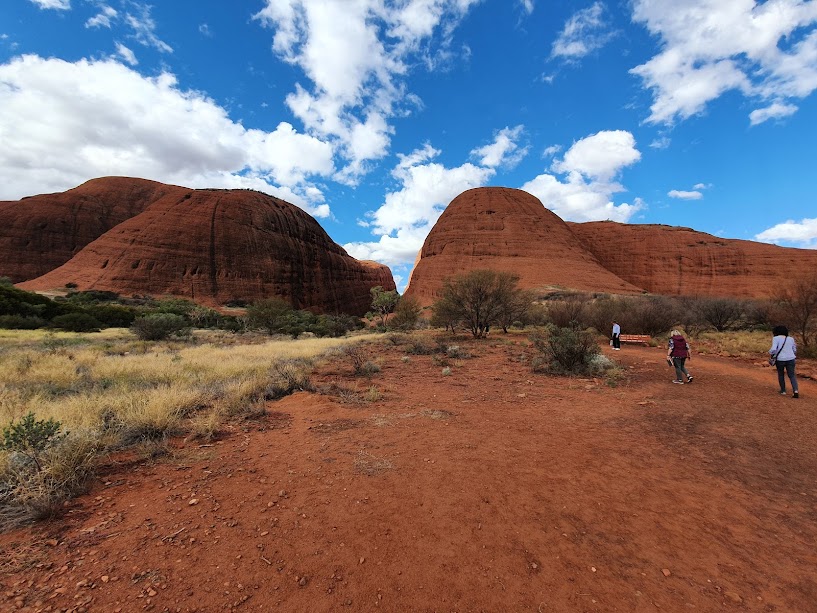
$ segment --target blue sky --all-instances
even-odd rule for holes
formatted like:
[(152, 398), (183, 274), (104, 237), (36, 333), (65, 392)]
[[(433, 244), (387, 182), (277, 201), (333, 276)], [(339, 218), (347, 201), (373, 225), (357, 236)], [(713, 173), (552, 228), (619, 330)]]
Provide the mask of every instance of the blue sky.
[(168, 0), (149, 4), (136, 0), (3, 0), (0, 12), (0, 200), (67, 189), (98, 175), (129, 175), (194, 187), (248, 187), (274, 194), (307, 210), (354, 256), (389, 263), (401, 287), (427, 233), (451, 198), (472, 186), (499, 185), (526, 189), (567, 221), (603, 220), (680, 225), (722, 236), (817, 248), (817, 0), (651, 0), (546, 2), (542, 0)]

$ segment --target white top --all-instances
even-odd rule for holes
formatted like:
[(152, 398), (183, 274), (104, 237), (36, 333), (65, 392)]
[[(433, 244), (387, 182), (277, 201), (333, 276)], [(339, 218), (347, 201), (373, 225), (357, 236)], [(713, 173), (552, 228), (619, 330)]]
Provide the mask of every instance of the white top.
[(612, 334), (615, 335), (620, 335), (620, 331), (621, 329), (619, 324), (615, 323), (614, 322), (612, 329)]
[[(796, 345), (794, 337), (779, 335), (773, 338), (773, 342), (768, 354), (772, 356), (777, 355), (777, 361), (788, 361), (796, 359)], [(779, 349), (779, 354), (777, 353)]]

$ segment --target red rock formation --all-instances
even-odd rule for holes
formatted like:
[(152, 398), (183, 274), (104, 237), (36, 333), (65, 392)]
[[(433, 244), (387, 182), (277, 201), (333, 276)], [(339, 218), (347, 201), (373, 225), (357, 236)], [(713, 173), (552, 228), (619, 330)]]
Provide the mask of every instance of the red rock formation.
[(606, 268), (627, 281), (654, 294), (751, 298), (771, 297), (777, 294), (793, 274), (817, 269), (817, 250), (787, 248), (745, 240), (725, 239), (686, 228), (661, 225), (632, 225), (606, 221), (568, 224), (572, 231)]
[(524, 191), (507, 188), (492, 187), (471, 189), (458, 196), (448, 206), (427, 237), (405, 293), (416, 298), (425, 306), (438, 299), (444, 278), (477, 269), (491, 269), (520, 275), (519, 287), (535, 289), (545, 292), (560, 288), (624, 294), (640, 293), (641, 289), (609, 272), (584, 247), (561, 219), (543, 206), (538, 199)]
[(32, 196), (16, 201), (0, 201), (0, 276), (8, 276), (14, 283), (37, 277), (63, 264), (89, 243), (120, 223), (141, 212), (151, 203), (168, 194), (185, 194), (188, 189), (145, 180), (120, 177), (108, 177), (92, 180), (65, 192)]
[(81, 290), (98, 289), (126, 294), (176, 295), (214, 306), (233, 301), (249, 302), (273, 296), (284, 297), (296, 307), (322, 312), (341, 312), (360, 315), (368, 310), (371, 300), (369, 289), (378, 284), (389, 290), (396, 288), (391, 273), (384, 265), (355, 260), (333, 241), (313, 218), (297, 207), (262, 193), (244, 190), (206, 190), (174, 189), (146, 207), (144, 211), (119, 224), (86, 246), (69, 261), (49, 273), (19, 285), (27, 290), (47, 290), (75, 283)]

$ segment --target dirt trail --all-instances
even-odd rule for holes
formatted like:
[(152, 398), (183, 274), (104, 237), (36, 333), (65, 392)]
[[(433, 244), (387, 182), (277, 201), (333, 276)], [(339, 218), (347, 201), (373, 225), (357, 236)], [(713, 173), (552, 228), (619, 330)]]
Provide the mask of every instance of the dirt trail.
[(313, 378), (318, 385), (356, 386), (361, 393), (376, 385), (380, 400), (343, 404), (337, 396), (301, 393), (270, 404), (268, 417), (209, 446), (188, 445), (169, 460), (112, 468), (59, 519), (0, 537), (0, 610), (19, 611), (441, 611), (817, 611), (817, 382), (801, 381), (801, 400), (778, 396), (774, 374), (767, 368), (718, 357), (693, 358), (694, 384), (675, 386), (662, 349), (627, 347), (611, 356), (626, 366), (627, 376), (613, 388), (603, 380), (555, 378), (532, 374), (523, 357), (529, 349), (500, 337), (483, 343), (461, 342), (474, 357), (456, 362), (449, 377), (426, 355), (403, 360), (401, 347), (374, 347), (383, 369), (371, 379), (352, 378), (347, 363), (327, 365)]

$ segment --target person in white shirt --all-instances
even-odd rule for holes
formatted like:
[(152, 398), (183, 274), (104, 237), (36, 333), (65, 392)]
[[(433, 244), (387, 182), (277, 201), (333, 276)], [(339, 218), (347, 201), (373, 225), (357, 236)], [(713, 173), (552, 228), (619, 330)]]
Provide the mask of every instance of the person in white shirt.
[(612, 341), (614, 350), (620, 350), (620, 338), (621, 330), (620, 326), (617, 322), (613, 321), (612, 332)]
[(795, 372), (796, 354), (796, 343), (794, 338), (790, 336), (788, 330), (785, 326), (779, 325), (773, 329), (773, 339), (769, 354), (776, 360), (775, 364), (777, 371), (781, 395), (786, 395), (786, 384), (785, 380), (787, 375), (790, 380), (794, 399), (799, 398), (799, 391), (798, 384)]

